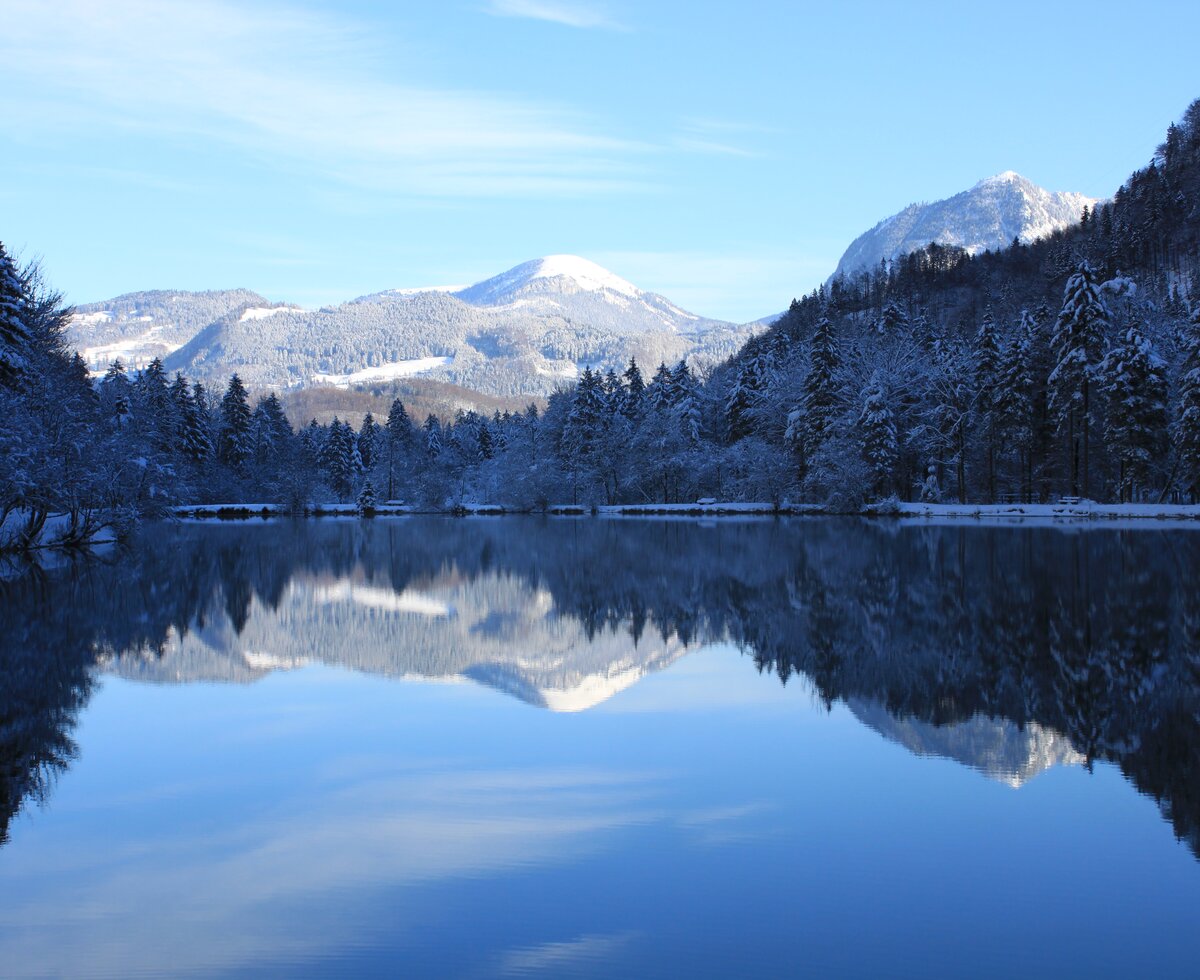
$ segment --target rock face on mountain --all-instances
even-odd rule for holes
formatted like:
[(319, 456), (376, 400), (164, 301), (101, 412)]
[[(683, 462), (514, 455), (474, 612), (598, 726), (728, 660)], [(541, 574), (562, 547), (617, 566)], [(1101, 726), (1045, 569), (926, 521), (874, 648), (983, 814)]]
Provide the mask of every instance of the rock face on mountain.
[(913, 204), (885, 219), (853, 241), (839, 261), (834, 278), (877, 266), (883, 260), (890, 261), (934, 242), (962, 247), (972, 254), (1009, 245), (1016, 239), (1029, 242), (1077, 222), (1084, 207), (1093, 205), (1096, 200), (1079, 193), (1046, 191), (1012, 170), (981, 181), (972, 188), (941, 201)]
[(580, 257), (558, 255), (529, 262), (465, 289), (389, 290), (314, 311), (273, 303), (246, 289), (207, 293), (139, 293), (79, 308), (67, 336), (97, 374), (118, 358), (137, 368), (159, 355), (169, 368), (206, 381), (223, 381), (236, 371), (252, 387), (285, 387), (374, 385), (417, 375), (448, 381), (491, 394), (544, 395), (585, 367), (622, 370), (632, 356), (652, 371), (660, 361), (672, 363), (684, 357), (701, 368), (732, 355), (761, 325), (740, 326), (696, 316)]

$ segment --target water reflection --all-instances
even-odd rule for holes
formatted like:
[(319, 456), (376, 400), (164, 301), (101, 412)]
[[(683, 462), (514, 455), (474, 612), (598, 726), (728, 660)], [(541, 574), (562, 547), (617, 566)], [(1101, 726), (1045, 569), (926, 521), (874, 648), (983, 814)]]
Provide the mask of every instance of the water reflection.
[(578, 711), (594, 706), (709, 641), (731, 641), (780, 682), (807, 684), (827, 705), (844, 701), (862, 723), (915, 753), (949, 758), (1017, 787), (1050, 765), (1113, 761), (1139, 790), (1155, 799), (1178, 835), (1200, 854), (1200, 594), (1200, 536), (1189, 532), (937, 527), (832, 520), (729, 523), (417, 519), (150, 527), (131, 548), (102, 560), (8, 578), (0, 589), (0, 834), (25, 800), (39, 800), (73, 756), (71, 732), (97, 668), (148, 683), (251, 682), (267, 673), (317, 662), (378, 675), (477, 682), (551, 710)]

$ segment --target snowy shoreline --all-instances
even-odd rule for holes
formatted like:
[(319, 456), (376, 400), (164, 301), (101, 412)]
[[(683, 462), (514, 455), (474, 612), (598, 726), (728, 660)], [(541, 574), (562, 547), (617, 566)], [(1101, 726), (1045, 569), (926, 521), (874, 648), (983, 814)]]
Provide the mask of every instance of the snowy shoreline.
[[(1187, 523), (1200, 521), (1200, 505), (1100, 504), (1091, 502), (1042, 504), (978, 504), (904, 503), (892, 501), (864, 507), (860, 512), (836, 512), (815, 504), (773, 504), (769, 502), (716, 502), (700, 504), (638, 504), (589, 506), (569, 504), (550, 505), (543, 512), (549, 516), (648, 517), (662, 516), (720, 518), (759, 516), (858, 516), (878, 519), (897, 518), (908, 524), (973, 521), (1004, 525), (1047, 523), (1101, 523), (1105, 526), (1143, 526), (1149, 522)], [(291, 513), (283, 506), (267, 503), (178, 505), (170, 510), (176, 517), (198, 519), (247, 519), (285, 516)], [(497, 504), (465, 503), (441, 510), (388, 503), (373, 507), (372, 516), (423, 515), (456, 516), (513, 516), (543, 513), (516, 509)], [(303, 517), (356, 516), (360, 513), (356, 504), (322, 503), (306, 505)]]

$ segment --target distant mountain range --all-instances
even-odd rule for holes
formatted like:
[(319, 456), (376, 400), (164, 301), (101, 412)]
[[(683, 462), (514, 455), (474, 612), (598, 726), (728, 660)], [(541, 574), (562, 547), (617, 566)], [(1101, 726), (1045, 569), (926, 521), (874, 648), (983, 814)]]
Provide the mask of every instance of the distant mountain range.
[(981, 181), (971, 188), (944, 200), (914, 204), (885, 219), (855, 239), (843, 254), (834, 273), (834, 278), (877, 266), (881, 260), (893, 260), (934, 242), (962, 247), (972, 254), (1006, 247), (1016, 239), (1029, 242), (1078, 222), (1084, 207), (1094, 205), (1095, 199), (1074, 192), (1050, 192), (1012, 171), (1007, 171)]
[(162, 356), (167, 368), (206, 381), (223, 381), (236, 371), (251, 386), (289, 388), (317, 385), (351, 386), (376, 384), (418, 375), (451, 382), (491, 394), (546, 394), (558, 383), (575, 378), (583, 367), (622, 369), (634, 355), (650, 373), (659, 362), (687, 358), (700, 367), (731, 356), (762, 324), (737, 325), (692, 314), (661, 296), (639, 288), (594, 263), (576, 256), (556, 255), (534, 260), (472, 286), (388, 290), (315, 311), (273, 302), (249, 290), (137, 293), (79, 307), (67, 335), (97, 374), (118, 358), (134, 368)]

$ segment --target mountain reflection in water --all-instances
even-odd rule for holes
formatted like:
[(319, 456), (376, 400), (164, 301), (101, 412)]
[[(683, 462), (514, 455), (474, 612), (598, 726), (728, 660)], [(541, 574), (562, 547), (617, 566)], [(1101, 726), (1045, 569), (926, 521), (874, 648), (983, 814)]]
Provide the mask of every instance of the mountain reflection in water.
[(147, 683), (250, 682), (272, 671), (318, 662), (382, 676), (474, 681), (557, 712), (588, 709), (708, 642), (729, 641), (780, 682), (805, 684), (827, 705), (843, 700), (863, 724), (917, 754), (947, 757), (1017, 787), (1051, 765), (1114, 762), (1137, 789), (1155, 799), (1178, 835), (1200, 854), (1200, 592), (1200, 535), (1181, 531), (1050, 528), (927, 527), (851, 520), (747, 521), (706, 526), (667, 521), (418, 519), (148, 526), (127, 549), (55, 569), (16, 571), (0, 584), (0, 834), (26, 800), (38, 800), (73, 757), (71, 733), (98, 669)]

